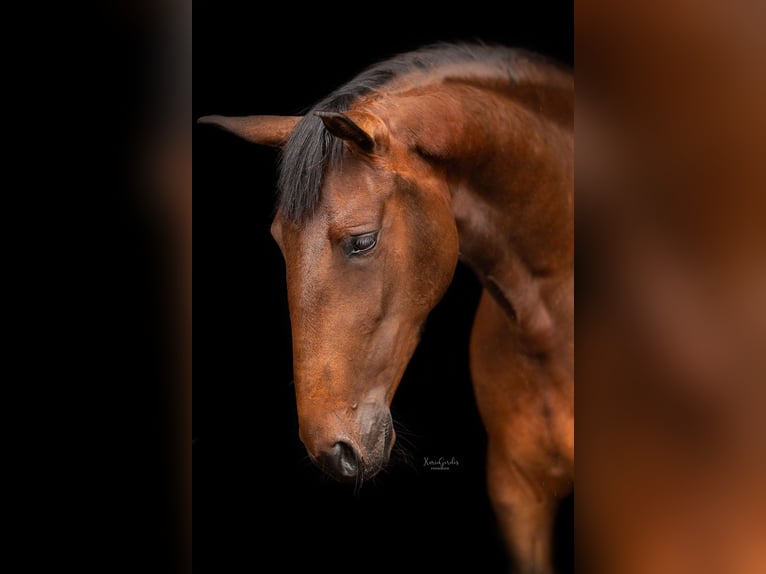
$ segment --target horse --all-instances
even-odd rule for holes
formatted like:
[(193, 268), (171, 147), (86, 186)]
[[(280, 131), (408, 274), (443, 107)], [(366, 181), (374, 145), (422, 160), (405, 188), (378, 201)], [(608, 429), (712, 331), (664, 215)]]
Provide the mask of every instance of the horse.
[(469, 266), (483, 286), (467, 349), (476, 404), (487, 434), (486, 470), (488, 495), (512, 564), (520, 573), (552, 573), (552, 537), (557, 504), (574, 489), (574, 367), (573, 74), (564, 65), (531, 51), (479, 42), (430, 44), (373, 64), (299, 116), (203, 116), (197, 122), (217, 126), (250, 142), (280, 149), (278, 200), (271, 232), (284, 257), (292, 338), (294, 379), (300, 438), (313, 462), (334, 479), (360, 484), (376, 475), (387, 464), (397, 435), (389, 409), (428, 316), (447, 291), (459, 263)]

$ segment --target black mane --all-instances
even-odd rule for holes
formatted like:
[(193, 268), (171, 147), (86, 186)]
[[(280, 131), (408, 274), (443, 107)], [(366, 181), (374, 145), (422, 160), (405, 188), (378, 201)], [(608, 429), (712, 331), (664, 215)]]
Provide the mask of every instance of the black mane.
[(538, 57), (519, 50), (480, 44), (452, 44), (440, 43), (398, 55), (373, 65), (333, 92), (311, 108), (297, 125), (282, 150), (278, 182), (279, 199), (282, 215), (286, 220), (299, 223), (312, 216), (319, 201), (324, 171), (329, 166), (334, 167), (338, 165), (343, 151), (343, 142), (326, 131), (321, 119), (313, 113), (319, 111), (347, 111), (356, 100), (381, 88), (394, 79), (415, 71), (427, 71), (448, 63), (479, 61), (504, 61), (509, 69), (509, 76), (514, 76), (510, 65), (520, 57), (527, 61)]

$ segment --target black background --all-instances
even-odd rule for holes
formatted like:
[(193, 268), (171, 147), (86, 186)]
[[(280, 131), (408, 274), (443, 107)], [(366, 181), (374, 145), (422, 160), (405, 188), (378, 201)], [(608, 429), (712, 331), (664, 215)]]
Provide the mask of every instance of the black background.
[[(467, 347), (472, 315), (481, 290), (473, 276), (460, 265), (448, 294), (429, 316), (423, 337), (391, 407), (399, 439), (390, 467), (356, 493), (329, 480), (311, 465), (299, 440), (292, 379), (290, 331), (282, 257), (269, 232), (275, 202), (276, 150), (254, 146), (207, 126), (195, 126), (193, 135), (194, 245), (193, 558), (195, 572), (261, 571), (266, 564), (366, 571), (389, 569), (437, 571), (457, 563), (473, 564), (471, 572), (504, 572), (505, 556), (486, 495), (484, 468), (485, 437), (475, 406), (468, 373)], [(254, 2), (195, 2), (193, 41), (193, 119), (202, 115), (298, 114), (375, 61), (434, 41), (481, 40), (532, 49), (573, 65), (573, 3), (542, 2), (484, 9), (474, 4), (415, 15), (387, 4), (344, 8), (328, 5), (263, 7)], [(573, 571), (573, 497), (564, 502), (556, 532), (557, 560), (562, 572)], [(423, 457), (455, 459), (459, 464), (442, 473), (424, 467)]]

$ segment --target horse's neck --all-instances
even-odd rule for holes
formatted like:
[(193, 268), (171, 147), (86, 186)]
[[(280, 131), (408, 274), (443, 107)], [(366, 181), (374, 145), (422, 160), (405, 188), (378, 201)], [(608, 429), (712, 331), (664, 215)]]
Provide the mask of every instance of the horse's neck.
[(441, 143), (442, 163), (449, 186), (454, 213), (460, 237), (461, 258), (472, 267), (484, 285), (517, 324), (532, 339), (545, 339), (550, 331), (570, 327), (571, 313), (566, 312), (570, 306), (563, 303), (571, 298), (573, 287), (573, 134), (570, 130), (500, 95), (489, 94), (491, 102), (462, 99), (462, 115), (447, 123), (455, 129)]
[(487, 143), (476, 151), (454, 158), (447, 173), (455, 217), (460, 233), (462, 255), (474, 266), (487, 273), (497, 272), (502, 262), (496, 258), (503, 253), (506, 258), (519, 259), (532, 275), (547, 275), (571, 266), (573, 242), (573, 136), (556, 125), (538, 119), (525, 110), (517, 109), (510, 112), (511, 120), (503, 123), (504, 131), (497, 124), (484, 127)]

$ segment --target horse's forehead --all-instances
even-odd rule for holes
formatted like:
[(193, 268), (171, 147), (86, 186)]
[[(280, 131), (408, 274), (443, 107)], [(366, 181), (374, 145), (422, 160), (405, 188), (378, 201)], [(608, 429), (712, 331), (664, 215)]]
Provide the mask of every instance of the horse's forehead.
[(271, 233), (278, 235), (279, 239), (290, 243), (301, 251), (305, 251), (312, 244), (323, 243), (330, 234), (342, 234), (344, 229), (349, 233), (360, 228), (370, 228), (379, 223), (385, 202), (390, 195), (387, 191), (386, 178), (364, 177), (337, 177), (326, 180), (322, 187), (317, 207), (311, 215), (299, 222), (284, 219), (279, 212), (272, 226), (276, 230)]
[(344, 158), (340, 165), (330, 168), (325, 172), (316, 209), (306, 218), (299, 222), (284, 218), (279, 210), (272, 226), (272, 233), (280, 244), (290, 244), (298, 249), (291, 250), (293, 255), (306, 250), (308, 245), (324, 241), (330, 229), (352, 229), (359, 226), (370, 226), (380, 219), (382, 209), (387, 199), (391, 197), (395, 182), (395, 176), (381, 166), (373, 165), (369, 160), (352, 157)]
[(327, 168), (324, 178), (324, 189), (344, 191), (378, 185), (389, 178), (387, 170), (382, 167), (378, 161), (364, 158), (360, 158), (353, 154), (348, 154), (339, 165)]
[(345, 162), (336, 168), (327, 171), (320, 195), (320, 206), (330, 213), (358, 209), (381, 200), (391, 188), (393, 181), (392, 174), (363, 160)]

